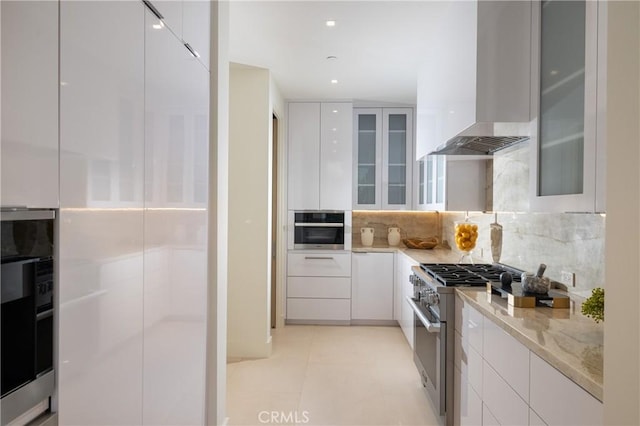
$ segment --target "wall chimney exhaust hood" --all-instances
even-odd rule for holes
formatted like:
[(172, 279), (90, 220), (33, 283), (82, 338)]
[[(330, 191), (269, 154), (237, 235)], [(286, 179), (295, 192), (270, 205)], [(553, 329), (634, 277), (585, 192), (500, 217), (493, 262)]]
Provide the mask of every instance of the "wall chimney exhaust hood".
[[(457, 12), (450, 15), (448, 23), (459, 32), (462, 25), (467, 25), (463, 41), (458, 41), (455, 50), (457, 54), (446, 54), (440, 57), (449, 63), (437, 65), (444, 66), (446, 71), (440, 74), (440, 80), (454, 80), (444, 82), (447, 92), (439, 98), (446, 101), (440, 107), (440, 128), (446, 129), (432, 139), (427, 154), (450, 155), (491, 155), (495, 152), (529, 139), (531, 131), (531, 27), (532, 5), (530, 1), (513, 0), (501, 1), (477, 0), (471, 4), (455, 5)], [(425, 107), (433, 109), (433, 104), (427, 100)]]

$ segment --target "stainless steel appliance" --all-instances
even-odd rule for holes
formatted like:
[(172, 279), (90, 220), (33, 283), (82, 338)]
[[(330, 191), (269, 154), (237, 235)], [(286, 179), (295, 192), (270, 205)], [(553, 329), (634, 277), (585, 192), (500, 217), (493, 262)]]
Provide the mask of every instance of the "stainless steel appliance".
[(413, 273), (409, 278), (414, 287), (414, 297), (407, 299), (414, 311), (414, 361), (419, 371), (424, 387), (440, 416), (444, 425), (453, 425), (454, 348), (455, 308), (454, 286), (476, 287), (480, 290), (485, 290), (488, 282), (499, 282), (502, 272), (510, 272), (516, 282), (520, 279), (520, 271), (504, 265), (492, 264), (461, 265), (457, 264), (422, 264), (412, 268)]
[(341, 250), (350, 249), (346, 246), (350, 243), (350, 235), (347, 235), (348, 229), (344, 211), (295, 211), (290, 218), (290, 226), (293, 230), (293, 244), (292, 249), (320, 249)]
[(13, 210), (0, 212), (2, 236), (1, 241), (0, 344), (1, 419), (0, 424), (5, 425), (53, 395), (54, 383), (53, 343), (54, 339), (54, 279), (53, 236), (55, 212), (51, 210)]

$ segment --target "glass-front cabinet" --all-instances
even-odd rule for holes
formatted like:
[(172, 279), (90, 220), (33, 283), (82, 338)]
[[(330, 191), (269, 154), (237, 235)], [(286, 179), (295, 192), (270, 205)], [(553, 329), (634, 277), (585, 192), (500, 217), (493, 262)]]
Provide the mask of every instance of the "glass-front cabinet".
[(552, 0), (534, 3), (533, 21), (534, 41), (538, 47), (533, 49), (535, 65), (532, 82), (532, 110), (538, 114), (532, 139), (533, 158), (531, 183), (532, 189), (531, 210), (552, 211), (604, 211), (603, 193), (598, 187), (604, 183), (603, 169), (604, 157), (598, 154), (598, 145), (604, 143), (604, 139), (598, 137), (599, 127), (604, 125), (602, 110), (598, 111), (598, 102), (604, 102), (598, 95), (599, 90), (604, 90), (603, 77), (599, 72), (604, 58), (604, 51), (598, 49), (598, 37), (603, 35), (604, 20), (599, 11), (599, 2), (587, 1)]
[(362, 209), (402, 210), (411, 208), (412, 167), (413, 159), (413, 108), (354, 108), (354, 176), (353, 209)]

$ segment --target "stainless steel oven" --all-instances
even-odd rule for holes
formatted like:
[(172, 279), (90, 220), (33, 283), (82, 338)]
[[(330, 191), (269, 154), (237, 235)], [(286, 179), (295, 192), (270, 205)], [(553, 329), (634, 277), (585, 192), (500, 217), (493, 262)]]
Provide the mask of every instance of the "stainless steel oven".
[(349, 215), (344, 211), (292, 211), (289, 216), (290, 238), (290, 249), (314, 249), (337, 250), (350, 250), (351, 235), (348, 234), (350, 227), (347, 219)]
[(439, 319), (436, 313), (432, 310), (419, 299), (407, 298), (414, 312), (414, 362), (420, 374), (422, 383), (440, 417), (445, 419), (447, 414), (447, 397), (446, 393), (447, 387), (447, 324)]
[(5, 425), (53, 395), (55, 379), (53, 354), (54, 348), (54, 225), (55, 211), (18, 209), (13, 208), (0, 211), (1, 234), (0, 311), (0, 365), (1, 410), (0, 424)]

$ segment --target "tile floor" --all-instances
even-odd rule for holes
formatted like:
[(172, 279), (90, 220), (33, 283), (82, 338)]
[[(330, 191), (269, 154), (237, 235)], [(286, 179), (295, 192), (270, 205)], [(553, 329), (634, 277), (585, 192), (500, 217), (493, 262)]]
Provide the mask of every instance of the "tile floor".
[(438, 425), (438, 420), (422, 388), (412, 357), (412, 353), (399, 327), (329, 326), (289, 326), (273, 331), (273, 355), (267, 359), (241, 361), (228, 364), (227, 395), (227, 413), (230, 425), (295, 424), (323, 425)]

